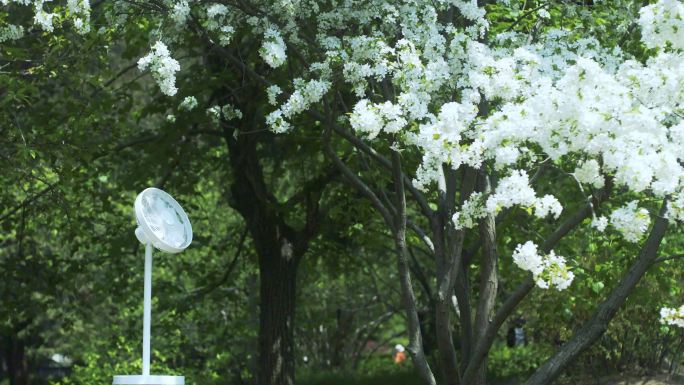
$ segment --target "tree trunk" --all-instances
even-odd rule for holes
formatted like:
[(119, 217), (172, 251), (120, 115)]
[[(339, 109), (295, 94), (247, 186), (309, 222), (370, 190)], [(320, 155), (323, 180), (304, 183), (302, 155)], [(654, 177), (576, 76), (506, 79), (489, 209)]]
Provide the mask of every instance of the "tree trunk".
[[(296, 277), (298, 262), (308, 248), (308, 243), (315, 231), (313, 220), (315, 209), (307, 206), (307, 223), (304, 231), (297, 231), (288, 225), (279, 210), (280, 204), (266, 184), (259, 160), (258, 141), (268, 139), (257, 135), (241, 135), (234, 138), (232, 129), (224, 125), (224, 136), (228, 147), (233, 180), (230, 186), (231, 195), (229, 199), (230, 205), (238, 211), (245, 220), (258, 257), (260, 277), (260, 306), (257, 371), (256, 376), (258, 385), (295, 385), (294, 328), (296, 291)], [(249, 111), (246, 106), (242, 111)]]
[(297, 264), (294, 258), (279, 255), (275, 256), (259, 256), (260, 284), (260, 294), (259, 355), (257, 379), (259, 385), (294, 385), (295, 371), (293, 322), (295, 313), (296, 283)]
[(347, 343), (350, 339), (350, 336), (353, 331), (355, 312), (352, 310), (338, 308), (336, 312), (337, 326), (335, 331), (331, 339), (331, 362), (330, 366), (335, 369), (342, 369), (345, 365), (345, 353), (347, 349)]
[(6, 336), (4, 339), (4, 353), (10, 385), (28, 385), (29, 381), (28, 368), (28, 361), (25, 352), (25, 346), (21, 340), (13, 336)]
[[(477, 309), (474, 334), (475, 334), (474, 340), (479, 341), (485, 338), (486, 331), (493, 317), (493, 311), (496, 299), (498, 286), (498, 275), (497, 264), (498, 258), (496, 244), (496, 229), (495, 216), (491, 214), (480, 220), (479, 227), (480, 238), (482, 243), (482, 255), (479, 290), (479, 298)], [(482, 361), (479, 372), (476, 376), (475, 381), (475, 385), (485, 385), (487, 372), (487, 356)], [(479, 190), (485, 193), (490, 193), (491, 189), (488, 175), (483, 174), (479, 179)]]

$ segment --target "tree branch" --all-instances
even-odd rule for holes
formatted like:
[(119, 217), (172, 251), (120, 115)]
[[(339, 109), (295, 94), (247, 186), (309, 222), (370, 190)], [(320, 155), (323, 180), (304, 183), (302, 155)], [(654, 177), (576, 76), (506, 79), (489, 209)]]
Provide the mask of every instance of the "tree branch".
[(396, 197), (396, 206), (397, 212), (395, 224), (395, 241), (397, 249), (399, 275), (401, 283), (402, 297), (407, 315), (408, 323), (409, 341), (408, 350), (421, 377), (427, 385), (436, 385), (435, 379), (424, 352), (419, 320), (416, 307), (416, 302), (410, 276), (407, 247), (405, 236), (406, 230), (406, 204), (403, 179), (399, 154), (397, 151), (392, 150), (392, 156), (393, 174)]
[[(526, 279), (518, 285), (511, 295), (507, 298), (495, 314), (482, 337), (477, 342), (476, 347), (466, 370), (464, 374), (462, 384), (469, 385), (472, 381), (493, 342), (500, 327), (519, 304), (535, 286), (532, 276), (528, 275)], [(591, 215), (592, 211), (590, 204), (585, 204), (580, 209), (567, 219), (551, 234), (547, 238), (540, 248), (542, 252), (547, 253), (555, 247), (560, 240), (583, 221)], [(612, 188), (609, 183), (595, 199), (594, 205), (598, 205), (603, 200), (607, 198)]]
[(371, 203), (383, 218), (386, 223), (394, 233), (395, 224), (391, 214), (385, 205), (381, 202), (379, 198), (366, 183), (362, 180), (348, 167), (344, 163), (336, 154), (331, 144), (331, 140), (330, 129), (328, 128), (324, 137), (324, 149), (326, 154), (332, 161), (349, 183), (370, 200)]
[[(490, 213), (484, 218), (480, 220), (478, 225), (482, 247), (482, 257), (479, 288), (479, 300), (477, 306), (477, 311), (475, 321), (475, 341), (481, 340), (490, 324), (492, 312), (495, 304), (498, 286), (497, 256), (496, 239), (496, 225), (494, 215)], [(482, 173), (478, 179), (479, 191), (487, 194), (491, 192), (491, 187), (488, 174)], [(486, 370), (486, 362), (482, 367), (480, 373), (483, 379), (486, 374), (483, 370)]]
[(682, 258), (684, 258), (684, 254), (677, 254), (669, 256), (661, 257), (660, 257), (654, 260), (653, 263), (658, 263), (666, 261), (671, 260)]
[(529, 385), (545, 385), (550, 383), (560, 375), (566, 366), (596, 341), (603, 334), (621, 306), (634, 289), (639, 281), (656, 259), (657, 251), (668, 228), (668, 221), (665, 217), (667, 209), (667, 199), (664, 199), (658, 216), (645, 243), (642, 247), (636, 260), (629, 270), (622, 278), (617, 286), (610, 294), (607, 299), (598, 306), (590, 320), (586, 321), (580, 330), (537, 370), (525, 384)]

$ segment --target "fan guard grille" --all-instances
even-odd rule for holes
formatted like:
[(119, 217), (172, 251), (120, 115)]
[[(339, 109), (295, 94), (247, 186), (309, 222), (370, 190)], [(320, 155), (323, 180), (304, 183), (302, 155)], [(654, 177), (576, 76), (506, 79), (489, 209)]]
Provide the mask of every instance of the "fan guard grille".
[(188, 239), (187, 227), (184, 222), (183, 218), (165, 196), (155, 191), (146, 191), (142, 198), (142, 213), (151, 231), (162, 241), (174, 247), (180, 248), (187, 243)]

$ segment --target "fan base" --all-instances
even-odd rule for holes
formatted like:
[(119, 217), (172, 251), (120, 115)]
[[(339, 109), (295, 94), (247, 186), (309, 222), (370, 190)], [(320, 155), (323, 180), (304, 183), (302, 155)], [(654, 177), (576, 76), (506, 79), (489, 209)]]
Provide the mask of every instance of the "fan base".
[(184, 376), (176, 376), (154, 375), (117, 375), (113, 377), (112, 385), (184, 385)]

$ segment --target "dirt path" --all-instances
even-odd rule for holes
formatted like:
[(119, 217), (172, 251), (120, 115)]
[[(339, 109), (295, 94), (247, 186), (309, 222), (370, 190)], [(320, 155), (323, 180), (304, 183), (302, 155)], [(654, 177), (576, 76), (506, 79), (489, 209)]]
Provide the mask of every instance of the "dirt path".
[(684, 385), (684, 377), (677, 375), (673, 375), (661, 374), (661, 375), (638, 377), (615, 376), (599, 378), (600, 379), (592, 378), (588, 378), (584, 381), (574, 383), (578, 385)]

